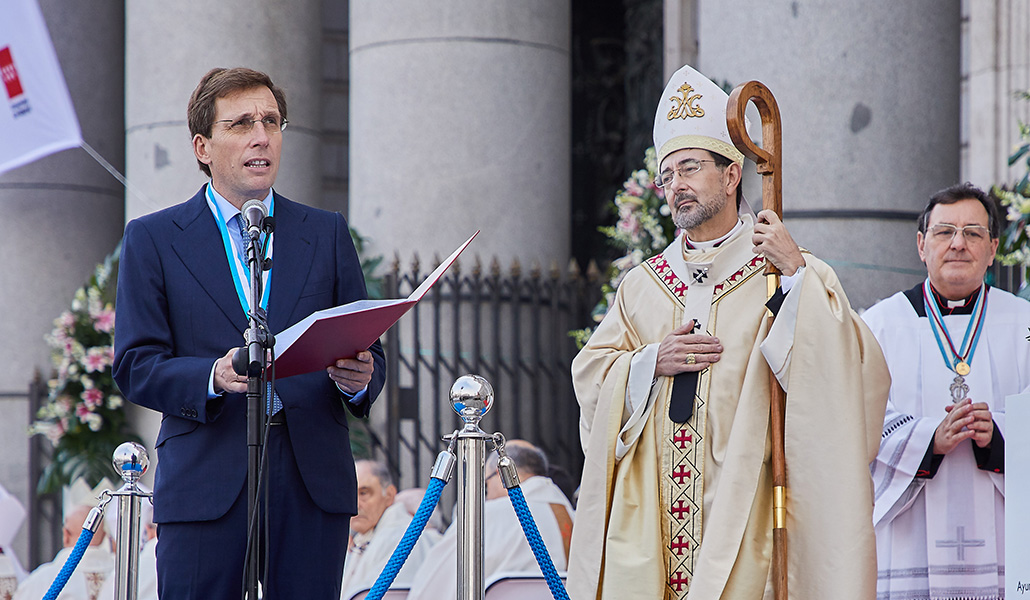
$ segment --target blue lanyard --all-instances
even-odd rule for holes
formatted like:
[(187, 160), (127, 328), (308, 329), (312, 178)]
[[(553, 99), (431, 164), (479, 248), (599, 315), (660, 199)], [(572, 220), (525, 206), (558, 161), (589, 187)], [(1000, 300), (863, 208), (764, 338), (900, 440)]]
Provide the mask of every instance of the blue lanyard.
[[(228, 231), (226, 220), (222, 218), (213, 194), (212, 186), (208, 184), (205, 195), (221, 236), (240, 304), (247, 316), (250, 312), (250, 270), (245, 255), (241, 256), (235, 249)], [(260, 306), (267, 311), (272, 270), (268, 270), (265, 275)], [(265, 246), (264, 259), (272, 257), (273, 234), (267, 237)], [(269, 201), (269, 216), (274, 215), (274, 194), (272, 194)], [(247, 240), (243, 239), (245, 245)]]
[[(956, 371), (956, 367), (962, 362), (968, 370), (980, 337), (986, 305), (987, 290), (985, 284), (981, 284), (981, 289), (966, 329), (961, 345), (956, 350), (944, 322), (943, 317), (934, 299), (933, 299), (928, 279), (924, 282), (923, 289), (924, 306), (930, 321), (931, 329), (945, 362), (951, 370)], [(949, 347), (946, 351), (943, 341), (947, 341)]]

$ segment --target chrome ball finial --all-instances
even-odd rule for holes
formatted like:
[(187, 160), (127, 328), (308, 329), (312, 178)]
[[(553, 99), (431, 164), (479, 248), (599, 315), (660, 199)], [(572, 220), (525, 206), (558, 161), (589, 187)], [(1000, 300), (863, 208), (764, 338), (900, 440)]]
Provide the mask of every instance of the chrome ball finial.
[(476, 375), (468, 374), (458, 378), (452, 386), (450, 392), (450, 398), (453, 409), (466, 424), (476, 426), (482, 418), (492, 408), (494, 397), (494, 391), (491, 384), (483, 377)]
[(145, 447), (135, 442), (126, 442), (119, 445), (113, 452), (112, 463), (116, 471), (125, 483), (132, 485), (136, 483), (147, 470), (149, 463), (149, 458)]

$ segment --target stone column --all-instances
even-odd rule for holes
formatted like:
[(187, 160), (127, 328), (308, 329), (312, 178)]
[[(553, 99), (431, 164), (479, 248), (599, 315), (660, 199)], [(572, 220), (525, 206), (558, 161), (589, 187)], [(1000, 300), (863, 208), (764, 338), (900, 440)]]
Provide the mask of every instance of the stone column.
[(697, 0), (663, 0), (664, 17), (663, 22), (663, 55), (664, 59), (663, 74), (666, 82), (684, 64), (696, 65), (698, 46), (697, 15)]
[(184, 201), (193, 195), (206, 180), (195, 161), (185, 118), (189, 96), (203, 75), (211, 68), (245, 66), (268, 73), (275, 83), (286, 90), (290, 124), (284, 135), (283, 157), (275, 190), (305, 204), (321, 205), (320, 143), (321, 44), (320, 1), (302, 0), (291, 2), (230, 0), (214, 3), (197, 0), (167, 3), (126, 2), (126, 148), (129, 179), (144, 197), (126, 196), (126, 220)]
[[(129, 181), (140, 193), (126, 195), (126, 220), (185, 201), (208, 180), (197, 166), (185, 117), (189, 97), (202, 76), (211, 68), (244, 66), (263, 71), (286, 92), (290, 125), (284, 133), (282, 160), (275, 189), (283, 195), (306, 204), (323, 207), (320, 149), (321, 103), (321, 3), (317, 0), (275, 1), (226, 0), (222, 1), (185, 0), (178, 2), (126, 2), (126, 158)], [(145, 441), (151, 445), (156, 437), (160, 414), (133, 406), (137, 428)]]
[[(74, 291), (85, 283), (97, 263), (114, 250), (122, 233), (123, 193), (122, 186), (82, 149), (69, 149), (0, 175), (0, 285), (3, 343), (0, 347), (0, 392), (26, 392), (35, 368), (48, 377), (53, 367), (44, 337), (53, 327), (53, 319), (70, 307)], [(86, 3), (64, 0), (39, 1), (79, 119), (84, 140), (118, 168), (124, 169), (123, 122), (123, 17), (121, 0), (97, 0)], [(29, 491), (37, 482), (27, 480), (28, 442), (24, 432), (30, 418), (25, 398), (10, 397), (0, 404), (0, 419), (4, 420), (5, 452), (0, 453), (0, 477), (4, 486), (27, 506)], [(14, 548), (22, 559), (27, 559), (27, 522), (22, 528)]]
[(1014, 183), (1026, 172), (1026, 162), (1021, 160), (1009, 168), (1007, 161), (1009, 155), (1020, 142), (1019, 123), (1030, 122), (1030, 101), (1015, 96), (1030, 89), (1030, 6), (1019, 0), (1004, 0), (989, 3), (964, 0), (962, 30), (963, 55), (962, 66), (962, 94), (963, 114), (961, 134), (961, 164), (962, 178), (986, 189), (993, 184)]
[(477, 229), (483, 230), (468, 254), (499, 257), (504, 264), (516, 257), (526, 263), (565, 264), (569, 257), (570, 87), (570, 4), (568, 0), (459, 0), (441, 5), (407, 1), (352, 0), (350, 4), (350, 212), (353, 224), (370, 240), (370, 254), (410, 256), (416, 250), (425, 260), (446, 255)]
[[(777, 98), (783, 125), (783, 203), (787, 223), (797, 241), (834, 265), (855, 307), (864, 307), (898, 290), (910, 287), (926, 276), (915, 247), (915, 216), (932, 193), (959, 181), (959, 118), (960, 0), (916, 0), (900, 3), (872, 3), (861, 0), (831, 2), (754, 3), (741, 0), (697, 0), (699, 43), (697, 68), (714, 80), (735, 85), (754, 79), (764, 82)], [(745, 189), (751, 199), (761, 197), (756, 176)]]

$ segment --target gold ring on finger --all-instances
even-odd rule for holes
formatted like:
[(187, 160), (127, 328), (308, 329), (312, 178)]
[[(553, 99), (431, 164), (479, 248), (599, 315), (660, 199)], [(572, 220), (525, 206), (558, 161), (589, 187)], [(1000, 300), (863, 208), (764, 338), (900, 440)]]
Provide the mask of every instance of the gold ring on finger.
[(696, 362), (696, 355), (693, 353), (688, 353), (686, 359), (686, 364), (695, 364)]

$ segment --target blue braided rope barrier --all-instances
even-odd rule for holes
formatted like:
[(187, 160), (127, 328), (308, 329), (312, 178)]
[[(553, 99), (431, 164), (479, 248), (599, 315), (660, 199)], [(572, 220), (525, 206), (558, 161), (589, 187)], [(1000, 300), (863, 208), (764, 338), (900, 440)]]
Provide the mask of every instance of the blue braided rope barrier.
[(556, 600), (570, 600), (567, 592), (559, 577), (543, 541), (524, 497), (521, 487), (516, 486), (508, 489), (509, 498), (524, 531), (527, 540), (534, 554), (553, 597)]
[(55, 600), (63, 589), (68, 580), (80, 561), (84, 553), (91, 541), (94, 533), (88, 529), (84, 528), (80, 534), (76, 544), (61, 570), (42, 600)]
[(397, 547), (366, 597), (366, 600), (381, 600), (385, 593), (393, 582), (420, 536), (440, 497), (446, 481), (433, 477), (430, 481), (418, 510), (414, 516)]

